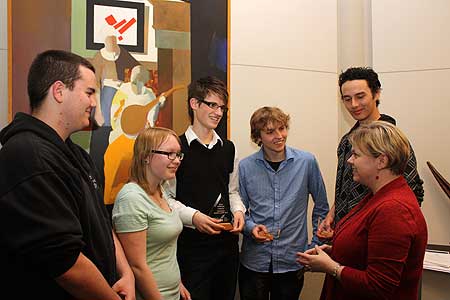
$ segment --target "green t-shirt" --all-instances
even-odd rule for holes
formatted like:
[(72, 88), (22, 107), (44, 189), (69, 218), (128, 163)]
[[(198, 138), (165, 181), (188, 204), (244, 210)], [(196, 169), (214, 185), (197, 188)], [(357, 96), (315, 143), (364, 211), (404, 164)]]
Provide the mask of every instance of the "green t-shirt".
[[(177, 248), (177, 239), (182, 230), (182, 223), (177, 212), (172, 210), (171, 212), (165, 211), (149, 198), (148, 194), (136, 183), (131, 182), (124, 185), (116, 197), (112, 215), (113, 224), (116, 232), (120, 233), (135, 232), (145, 230), (147, 231), (146, 253), (146, 260), (155, 278), (160, 292), (163, 296), (165, 300), (178, 300), (180, 296), (179, 294), (180, 274), (176, 256)], [(136, 291), (137, 299), (142, 299), (137, 289)], [(166, 193), (163, 190), (163, 197), (168, 197)]]

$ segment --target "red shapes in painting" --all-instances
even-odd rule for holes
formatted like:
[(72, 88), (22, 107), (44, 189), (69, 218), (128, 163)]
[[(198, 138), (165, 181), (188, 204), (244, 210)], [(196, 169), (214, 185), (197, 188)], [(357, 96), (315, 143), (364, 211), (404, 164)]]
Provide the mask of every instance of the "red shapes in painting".
[(136, 19), (134, 18), (130, 19), (128, 22), (124, 19), (123, 19), (119, 22), (117, 22), (117, 21), (112, 14), (105, 18), (105, 20), (108, 25), (112, 26), (116, 29), (118, 29), (118, 32), (121, 34), (118, 38), (119, 41), (123, 40), (122, 34), (127, 30), (134, 24), (136, 23)]

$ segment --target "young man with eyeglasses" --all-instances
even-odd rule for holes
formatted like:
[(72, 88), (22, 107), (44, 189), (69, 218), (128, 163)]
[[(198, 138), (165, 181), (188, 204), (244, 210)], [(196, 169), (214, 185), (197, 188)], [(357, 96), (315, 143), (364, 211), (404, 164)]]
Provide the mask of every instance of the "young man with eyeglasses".
[(307, 214), (309, 194), (314, 202), (312, 217), (312, 224), (315, 232), (319, 217), (324, 218), (328, 211), (328, 203), (324, 184), (317, 161), (311, 153), (286, 146), (290, 117), (277, 107), (262, 107), (253, 113), (250, 122), (252, 141), (261, 147), (259, 151), (243, 159), (239, 165), (239, 179), (241, 196), (247, 211), (245, 218), (239, 275), (240, 300), (265, 300), (269, 299), (276, 300), (298, 300), (303, 284), (303, 266), (296, 262), (296, 252), (309, 249), (319, 242), (314, 233), (311, 244), (308, 248)]
[[(238, 233), (242, 230), (244, 223), (244, 215), (245, 209), (239, 196), (237, 168), (238, 160), (234, 146), (231, 141), (221, 138), (215, 131), (221, 119), (227, 115), (228, 92), (225, 84), (217, 78), (211, 77), (203, 77), (189, 84), (188, 99), (188, 110), (192, 125), (180, 136), (184, 158), (176, 174), (176, 197), (184, 206), (176, 208), (179, 212), (184, 224), (193, 224), (196, 229), (185, 227), (178, 240), (178, 260), (181, 273), (182, 281), (191, 294), (193, 299), (200, 300), (220, 299), (227, 300), (233, 300), (236, 287), (238, 263)], [(209, 216), (220, 201), (223, 211), (232, 213), (234, 218), (231, 222), (233, 227), (230, 231), (226, 231), (224, 226), (220, 224), (220, 220)]]

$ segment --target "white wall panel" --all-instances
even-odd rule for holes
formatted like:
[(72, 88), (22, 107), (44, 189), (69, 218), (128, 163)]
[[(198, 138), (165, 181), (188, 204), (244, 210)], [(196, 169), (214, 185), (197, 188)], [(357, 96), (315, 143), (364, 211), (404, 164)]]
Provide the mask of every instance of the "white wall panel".
[(0, 0), (0, 49), (7, 49), (7, 0)]
[(250, 141), (250, 130), (249, 121), (252, 114), (256, 109), (265, 106), (276, 106), (280, 108), (291, 116), (291, 127), (288, 139), (288, 144), (297, 148), (312, 152), (318, 160), (327, 188), (328, 198), (333, 200), (336, 163), (336, 148), (338, 139), (336, 121), (337, 114), (336, 83), (336, 74), (254, 67), (232, 66), (231, 89), (231, 138), (236, 144), (240, 157), (247, 156), (260, 149)]
[(428, 224), (429, 238), (429, 243), (443, 244), (448, 245), (450, 241), (450, 201), (438, 185), (425, 162), (430, 161), (446, 179), (450, 182), (450, 162), (449, 158), (450, 148), (450, 120), (449, 116), (450, 108), (450, 99), (448, 89), (450, 78), (450, 69), (437, 71), (407, 72), (381, 74), (380, 77), (383, 87), (381, 99), (380, 110), (397, 118), (397, 124), (405, 133), (411, 141), (418, 160), (418, 170), (424, 182), (425, 198), (423, 205), (423, 211)]
[(429, 69), (450, 68), (450, 0), (372, 0), (372, 22), (373, 50), (373, 62), (379, 72)]
[(326, 71), (335, 73), (337, 69), (337, 10), (336, 1), (322, 0), (292, 0), (284, 1), (262, 0), (231, 1), (231, 64), (238, 64), (266, 66), (285, 68)]

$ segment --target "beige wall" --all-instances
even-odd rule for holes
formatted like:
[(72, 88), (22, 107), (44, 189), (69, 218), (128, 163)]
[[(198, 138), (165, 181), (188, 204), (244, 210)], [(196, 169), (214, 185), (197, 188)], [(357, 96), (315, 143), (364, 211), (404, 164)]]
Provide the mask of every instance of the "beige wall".
[(231, 107), (230, 120), (231, 138), (236, 142), (241, 158), (258, 149), (249, 140), (249, 117), (254, 110), (263, 105), (277, 105), (292, 115), (292, 126), (289, 141), (291, 145), (313, 152), (318, 158), (327, 186), (329, 197), (333, 197), (335, 169), (335, 147), (340, 137), (354, 122), (343, 109), (337, 96), (338, 91), (336, 86), (337, 72), (353, 65), (372, 65), (379, 74), (383, 87), (380, 110), (395, 117), (399, 125), (409, 137), (416, 152), (419, 171), (425, 182), (425, 200), (423, 208), (429, 227), (429, 243), (448, 244), (450, 240), (450, 202), (437, 185), (425, 163), (430, 160), (446, 178), (450, 180), (450, 161), (443, 156), (450, 152), (449, 121), (450, 104), (445, 87), (449, 84), (450, 74), (450, 2), (443, 0), (428, 2), (417, 0), (409, 1), (407, 10), (403, 1), (379, 0), (375, 1), (363, 0), (321, 1), (293, 0), (273, 5), (273, 1), (235, 1), (231, 3)]
[[(231, 99), (230, 126), (231, 138), (236, 144), (240, 157), (244, 157), (260, 149), (250, 141), (249, 119), (252, 113), (261, 106), (277, 106), (291, 115), (291, 127), (287, 143), (291, 146), (312, 152), (318, 160), (325, 182), (329, 199), (334, 199), (334, 181), (336, 165), (336, 148), (338, 141), (338, 107), (336, 83), (337, 77), (337, 1), (323, 0), (295, 0), (283, 1), (261, 0), (246, 0), (244, 1), (231, 1), (231, 77), (230, 87)], [(318, 274), (308, 274), (302, 294), (302, 299), (319, 299), (323, 276)]]
[(440, 188), (426, 165), (426, 161), (430, 161), (446, 179), (450, 181), (450, 160), (447, 156), (450, 152), (450, 99), (448, 88), (450, 81), (450, 2), (446, 0), (423, 1), (419, 0), (409, 0), (405, 10), (404, 1), (378, 0), (372, 3), (373, 66), (380, 74), (383, 87), (381, 110), (393, 115), (397, 119), (399, 127), (404, 130), (413, 145), (418, 161), (418, 170), (424, 181), (425, 195), (423, 209), (428, 225), (429, 243), (449, 245), (450, 239), (450, 201)]
[[(354, 122), (341, 107), (336, 84), (338, 72), (350, 66), (361, 65), (371, 65), (380, 73), (383, 89), (380, 110), (394, 116), (413, 144), (419, 164), (419, 171), (425, 182), (425, 199), (423, 210), (428, 223), (430, 243), (448, 244), (450, 240), (450, 202), (437, 185), (426, 165), (426, 161), (431, 161), (446, 178), (450, 181), (450, 161), (447, 157), (450, 152), (450, 117), (450, 103), (448, 88), (450, 77), (450, 2), (446, 0), (410, 0), (406, 3), (401, 0), (287, 0), (283, 1), (261, 0), (230, 1), (231, 5), (231, 98), (230, 127), (231, 137), (236, 144), (240, 157), (244, 157), (259, 149), (250, 142), (248, 121), (252, 112), (257, 108), (264, 105), (278, 106), (290, 114), (292, 118), (289, 145), (311, 151), (318, 159), (325, 180), (330, 203), (334, 197), (334, 180), (336, 164), (336, 146), (340, 138)], [(0, 128), (7, 124), (7, 35), (6, 0), (0, 0), (0, 88)], [(321, 276), (310, 276), (305, 286), (306, 299), (316, 299), (321, 280)]]
[(335, 172), (335, 149), (338, 141), (337, 122), (336, 80), (337, 76), (337, 18), (336, 1), (322, 0), (297, 0), (277, 2), (269, 0), (248, 0), (244, 1), (232, 1), (231, 6), (231, 82), (230, 87), (231, 99), (230, 126), (231, 138), (236, 144), (240, 157), (245, 157), (259, 149), (250, 140), (249, 119), (254, 110), (262, 106), (277, 106), (291, 115), (291, 128), (288, 140), (290, 145), (314, 153), (318, 159), (325, 180), (328, 193), (332, 198)]
[(8, 120), (8, 70), (7, 65), (8, 59), (7, 46), (8, 48), (7, 35), (7, 0), (0, 0), (0, 128), (2, 128), (7, 124)]
[[(434, 0), (430, 2), (419, 0), (408, 1), (407, 10), (404, 1), (380, 0), (356, 0), (322, 1), (290, 0), (277, 3), (275, 8), (272, 1), (233, 1), (231, 11), (231, 137), (237, 145), (241, 158), (255, 151), (257, 147), (249, 141), (249, 117), (254, 110), (263, 105), (276, 105), (290, 113), (293, 119), (289, 142), (293, 146), (311, 151), (317, 156), (326, 182), (329, 199), (333, 201), (336, 160), (335, 148), (340, 138), (355, 123), (341, 105), (336, 84), (338, 72), (350, 66), (372, 65), (380, 75), (383, 87), (381, 111), (394, 116), (413, 144), (418, 161), (418, 169), (425, 182), (425, 199), (423, 211), (428, 223), (430, 243), (448, 244), (450, 240), (450, 202), (437, 185), (426, 165), (427, 160), (431, 161), (448, 180), (450, 179), (450, 160), (444, 158), (450, 151), (449, 128), (450, 99), (445, 88), (450, 81), (450, 2), (443, 0)], [(309, 275), (301, 299), (317, 299), (322, 277), (315, 275)], [(424, 278), (424, 291), (436, 289), (428, 286), (429, 280)]]
[[(356, 66), (372, 66), (371, 29), (371, 21), (370, 0), (340, 0), (338, 3), (338, 72), (341, 72), (349, 67)], [(339, 103), (337, 119), (338, 125), (338, 136), (341, 137), (353, 126), (355, 122), (351, 115), (347, 113), (343, 105)], [(339, 89), (336, 83), (336, 87), (339, 95)], [(341, 102), (339, 98), (338, 102)]]

